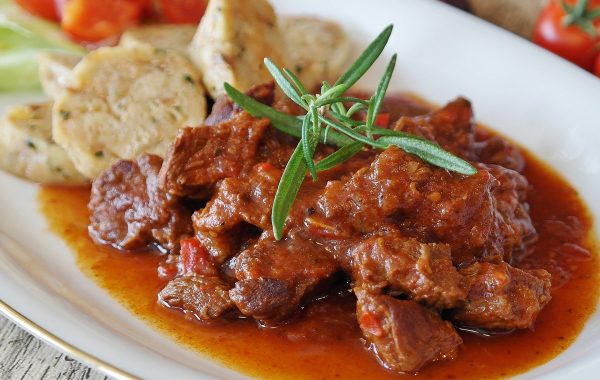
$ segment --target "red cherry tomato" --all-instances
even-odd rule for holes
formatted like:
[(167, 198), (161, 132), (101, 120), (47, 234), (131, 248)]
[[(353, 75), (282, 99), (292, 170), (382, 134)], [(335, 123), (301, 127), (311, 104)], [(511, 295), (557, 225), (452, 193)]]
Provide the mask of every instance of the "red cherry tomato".
[(33, 15), (54, 21), (58, 21), (59, 17), (56, 9), (54, 0), (16, 0), (16, 3)]
[[(534, 29), (533, 41), (537, 44), (590, 71), (595, 58), (598, 53), (597, 46), (600, 29), (600, 17), (594, 15), (590, 12), (600, 10), (600, 0), (565, 0), (564, 4), (570, 9), (569, 13), (565, 12), (560, 0), (550, 0), (539, 16)], [(577, 12), (577, 5), (584, 5), (583, 12)]]
[(165, 22), (172, 23), (187, 24), (185, 23), (195, 24), (199, 23), (206, 9), (208, 0), (159, 0), (159, 6)]
[(594, 66), (593, 72), (596, 76), (600, 77), (600, 53), (596, 58)]
[(57, 15), (58, 19), (60, 20), (62, 16), (63, 11), (65, 4), (70, 0), (54, 0), (55, 8)]
[(102, 1), (92, 0), (69, 0), (62, 6), (62, 13), (61, 24), (63, 31), (78, 41), (83, 42), (98, 42), (110, 39), (116, 39), (126, 29), (138, 23), (143, 12), (144, 2), (137, 0), (106, 0)]
[(156, 11), (155, 0), (140, 0), (142, 4), (143, 8), (144, 19), (151, 20), (156, 17)]

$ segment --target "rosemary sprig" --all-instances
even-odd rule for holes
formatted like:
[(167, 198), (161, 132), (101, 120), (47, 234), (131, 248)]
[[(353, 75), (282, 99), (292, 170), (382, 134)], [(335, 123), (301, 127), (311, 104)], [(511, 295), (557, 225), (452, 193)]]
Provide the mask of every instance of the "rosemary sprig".
[(323, 171), (328, 170), (346, 161), (351, 158), (363, 149), (364, 144), (357, 142), (352, 142), (336, 151), (323, 159), (316, 164), (317, 171)]
[[(260, 102), (251, 97), (246, 95), (225, 82), (224, 87), (229, 97), (252, 116), (260, 118), (268, 118), (274, 127), (284, 133), (300, 138), (302, 129), (302, 119), (279, 111)], [(343, 135), (333, 132), (328, 135), (327, 142), (337, 146), (342, 147), (352, 142), (352, 140)], [(320, 133), (319, 142), (324, 143), (324, 133)]]
[[(430, 164), (465, 175), (473, 175), (477, 170), (466, 161), (444, 150), (436, 144), (423, 138), (402, 132), (376, 127), (375, 120), (380, 110), (392, 76), (396, 61), (396, 55), (392, 56), (375, 92), (369, 101), (342, 95), (359, 80), (381, 54), (389, 39), (392, 29), (391, 25), (384, 29), (340, 78), (333, 85), (323, 82), (320, 94), (310, 94), (298, 78), (288, 68), (282, 70), (265, 57), (265, 65), (284, 94), (306, 111), (306, 115), (297, 117), (283, 113), (257, 101), (225, 83), (225, 89), (231, 99), (253, 116), (268, 118), (273, 126), (283, 132), (299, 138), (300, 141), (287, 164), (280, 180), (274, 200), (271, 218), (274, 236), (278, 240), (282, 238), (285, 222), (307, 173), (316, 181), (318, 172), (330, 169), (348, 160), (366, 147), (385, 149), (391, 146), (396, 146), (419, 157)], [(315, 164), (314, 159), (315, 150), (319, 142), (339, 146), (338, 150)], [(367, 109), (366, 121), (359, 121), (352, 118), (355, 113)], [(344, 105), (351, 103), (348, 109)]]
[(396, 62), (397, 56), (398, 55), (394, 54), (391, 59), (374, 95), (372, 97), (369, 103), (366, 121), (367, 134), (371, 137), (371, 133), (374, 126), (375, 118), (379, 112), (384, 99), (384, 97), (390, 82)]
[(284, 225), (287, 217), (305, 177), (307, 169), (306, 162), (303, 155), (302, 146), (299, 144), (294, 151), (284, 170), (277, 189), (272, 208), (272, 215), (271, 219), (274, 234), (277, 240), (281, 240)]

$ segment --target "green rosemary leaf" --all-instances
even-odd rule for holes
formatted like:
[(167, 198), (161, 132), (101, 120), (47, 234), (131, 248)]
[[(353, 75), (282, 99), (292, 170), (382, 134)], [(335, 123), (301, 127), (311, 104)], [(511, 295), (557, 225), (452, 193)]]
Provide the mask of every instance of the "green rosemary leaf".
[(336, 119), (342, 122), (351, 127), (356, 127), (365, 125), (363, 121), (361, 121), (355, 120), (342, 114), (340, 114), (332, 110), (330, 110), (328, 114), (332, 116)]
[(316, 148), (316, 144), (317, 140), (313, 138), (314, 134), (311, 129), (311, 125), (313, 117), (313, 114), (309, 114), (303, 119), (302, 130), (302, 134), (301, 143), (304, 157), (305, 161), (310, 173), (313, 180), (317, 180), (317, 171), (313, 159), (314, 153)]
[(466, 161), (442, 149), (442, 148), (430, 141), (418, 138), (402, 136), (385, 136), (378, 139), (377, 142), (388, 146), (393, 145), (397, 146), (405, 151), (416, 155), (425, 161), (433, 165), (462, 174), (471, 175), (477, 173), (476, 168)]
[(260, 102), (236, 89), (228, 83), (224, 83), (225, 90), (230, 98), (237, 104), (253, 116), (268, 118), (275, 127), (283, 132), (297, 137), (301, 137), (301, 127), (302, 121), (296, 117), (276, 110), (273, 108)]
[(345, 101), (339, 98), (330, 99), (335, 102), (331, 103), (331, 108), (335, 111), (341, 114), (345, 114), (346, 112), (346, 110), (344, 105), (343, 102)]
[(345, 102), (360, 103), (366, 106), (368, 106), (369, 101), (364, 99), (353, 97), (342, 97), (341, 96), (340, 101)]
[(323, 133), (323, 143), (326, 144), (328, 143), (328, 135), (330, 131), (331, 127), (328, 125), (326, 125), (326, 126)]
[(344, 91), (340, 92), (343, 93), (356, 83), (372, 65), (379, 56), (385, 47), (388, 41), (394, 25), (388, 25), (378, 36), (364, 51), (354, 63), (349, 67), (345, 73), (340, 76), (335, 85), (343, 85)]
[(318, 97), (315, 103), (315, 106), (320, 107), (324, 105), (329, 101), (338, 97), (347, 89), (342, 85), (336, 85), (324, 92)]
[[(251, 97), (239, 91), (229, 84), (225, 82), (224, 87), (229, 97), (237, 104), (254, 117), (261, 117), (268, 118), (273, 126), (282, 132), (295, 137), (301, 138), (302, 130), (302, 120), (296, 117), (279, 111), (258, 101)], [(328, 142), (341, 147), (347, 145), (353, 141), (345, 136), (333, 131), (328, 134)], [(323, 134), (321, 133), (319, 137), (319, 141), (323, 142)]]
[(354, 97), (339, 97), (337, 98), (333, 98), (322, 103), (322, 105), (334, 104), (340, 102), (359, 103), (363, 104), (367, 106), (369, 102), (366, 100)]
[(308, 93), (306, 89), (297, 76), (290, 70), (286, 68), (283, 68), (284, 73), (285, 73), (295, 86), (296, 88), (300, 93), (300, 94), (304, 95)]
[(374, 101), (374, 97), (371, 97), (367, 111), (365, 127), (367, 135), (367, 136), (372, 137), (371, 131), (373, 128), (373, 122), (375, 118), (373, 117), (374, 111), (375, 102)]
[(366, 105), (362, 103), (356, 103), (352, 105), (345, 115), (347, 118), (351, 118), (354, 114), (360, 110), (364, 109), (364, 108), (368, 107), (369, 104), (368, 101)]
[(287, 217), (305, 177), (307, 169), (303, 156), (301, 144), (299, 144), (294, 151), (284, 170), (275, 195), (273, 203), (271, 219), (275, 240), (280, 240), (283, 235), (283, 231)]
[(303, 100), (309, 104), (314, 103), (315, 99), (316, 101), (316, 96), (315, 96), (311, 94), (306, 94), (301, 96), (302, 100)]
[(369, 107), (369, 106), (368, 102), (366, 105), (361, 103), (354, 103), (346, 113), (346, 117), (349, 118), (351, 118), (356, 113), (359, 111)]
[(271, 75), (282, 90), (290, 99), (300, 106), (306, 109), (307, 105), (305, 101), (301, 99), (300, 95), (294, 87), (288, 80), (280, 69), (268, 58), (264, 58), (264, 63)]
[(324, 171), (332, 168), (348, 160), (362, 150), (365, 145), (359, 142), (354, 142), (339, 149), (333, 153), (323, 159), (316, 164), (317, 171)]
[(355, 140), (359, 141), (376, 148), (385, 149), (388, 145), (385, 144), (367, 137), (352, 129), (340, 123), (330, 119), (326, 118), (319, 114), (319, 120), (330, 126), (335, 130), (345, 135), (350, 137)]
[(367, 127), (372, 128), (375, 122), (375, 120), (380, 110), (386, 93), (396, 64), (397, 54), (394, 54), (390, 60), (385, 72), (382, 77), (375, 93), (370, 103), (372, 105), (372, 109), (370, 114), (368, 114), (367, 121)]
[[(335, 97), (334, 98), (321, 100), (322, 106), (331, 105), (332, 109), (337, 111), (338, 113), (341, 109), (343, 114), (344, 112), (345, 114), (345, 109), (344, 105), (340, 102), (339, 98)], [(331, 87), (331, 85), (326, 81), (325, 80), (322, 84), (321, 89), (321, 94), (326, 93)]]
[(341, 114), (345, 114), (346, 112), (346, 110), (344, 104), (341, 102), (335, 102), (331, 104), (331, 108), (337, 112)]
[(310, 108), (310, 112), (312, 116), (313, 128), (313, 132), (318, 135), (320, 131), (320, 126), (321, 124), (319, 120), (319, 114), (318, 110), (316, 106), (314, 106)]
[[(348, 137), (343, 134), (333, 131), (328, 131), (327, 136), (327, 145), (335, 145), (339, 147), (342, 147), (352, 142), (352, 139)], [(324, 136), (325, 138), (325, 133), (323, 129), (319, 135), (319, 142), (325, 143)]]
[(372, 134), (378, 136), (390, 136), (407, 137), (420, 139), (424, 140), (428, 141), (427, 140), (418, 136), (414, 135), (404, 132), (392, 130), (393, 129), (379, 128), (376, 127), (372, 129)]
[(300, 144), (302, 145), (303, 155), (307, 165), (309, 161), (312, 161), (312, 155), (310, 151), (309, 138), (308, 134), (310, 133), (311, 120), (312, 116), (308, 114), (303, 118)]
[(319, 115), (317, 107), (312, 106), (310, 110), (311, 112), (311, 118), (313, 125), (312, 135), (310, 143), (311, 153), (311, 158), (310, 162), (307, 162), (307, 165), (311, 174), (313, 181), (317, 181), (317, 170), (314, 163), (312, 159), (318, 143), (318, 139), (312, 137), (313, 136), (319, 136), (321, 133), (321, 123), (318, 118)]

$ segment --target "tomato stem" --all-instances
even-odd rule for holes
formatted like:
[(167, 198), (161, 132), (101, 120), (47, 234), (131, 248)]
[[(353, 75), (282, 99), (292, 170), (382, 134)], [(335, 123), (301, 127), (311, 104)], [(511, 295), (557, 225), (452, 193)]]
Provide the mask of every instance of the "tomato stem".
[(566, 4), (564, 0), (560, 0), (560, 4), (565, 13), (566, 14), (562, 20), (563, 26), (571, 26), (573, 25), (578, 27), (592, 37), (596, 37), (598, 33), (593, 24), (593, 20), (600, 18), (600, 6), (593, 9), (588, 9), (588, 4), (589, 0), (578, 0), (576, 4), (572, 7)]

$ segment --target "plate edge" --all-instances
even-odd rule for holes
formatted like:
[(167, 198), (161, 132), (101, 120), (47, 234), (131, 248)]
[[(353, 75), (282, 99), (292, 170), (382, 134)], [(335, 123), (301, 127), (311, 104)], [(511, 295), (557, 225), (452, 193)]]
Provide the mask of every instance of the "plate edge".
[(0, 300), (0, 313), (18, 326), (55, 348), (94, 368), (119, 380), (137, 380), (138, 378), (80, 349), (58, 337), (32, 321), (10, 306), (2, 300)]

